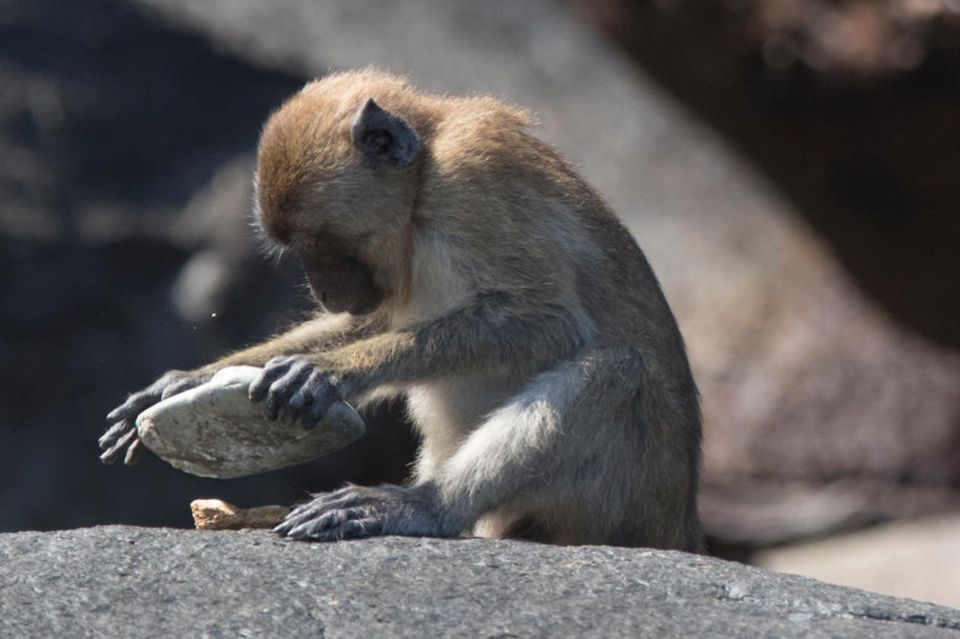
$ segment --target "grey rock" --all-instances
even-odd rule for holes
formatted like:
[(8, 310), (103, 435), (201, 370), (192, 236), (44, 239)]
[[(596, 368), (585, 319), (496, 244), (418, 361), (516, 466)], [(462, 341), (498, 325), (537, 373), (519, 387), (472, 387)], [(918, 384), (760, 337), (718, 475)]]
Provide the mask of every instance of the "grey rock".
[(110, 637), (658, 637), (960, 637), (960, 611), (846, 588), (685, 553), (603, 547), (559, 547), (508, 541), (386, 538), (331, 544), (311, 544), (283, 541), (263, 531), (230, 533), (120, 527), (105, 527), (50, 533), (0, 534), (0, 637), (64, 637), (87, 636)]
[(364, 422), (357, 412), (345, 402), (335, 402), (320, 423), (308, 431), (298, 423), (290, 424), (281, 419), (271, 421), (264, 418), (261, 406), (248, 398), (248, 389), (262, 369), (249, 366), (233, 366), (218, 371), (209, 382), (161, 401), (140, 414), (137, 419), (137, 428), (140, 439), (147, 448), (178, 469), (203, 477), (230, 478), (260, 473), (310, 461), (343, 448), (363, 435), (365, 431)]

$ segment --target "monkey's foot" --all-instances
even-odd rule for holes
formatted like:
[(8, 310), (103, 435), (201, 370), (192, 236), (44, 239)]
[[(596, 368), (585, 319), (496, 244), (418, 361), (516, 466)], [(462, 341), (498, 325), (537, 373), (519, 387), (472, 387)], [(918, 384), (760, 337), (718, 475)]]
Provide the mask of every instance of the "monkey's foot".
[(334, 492), (318, 495), (312, 500), (294, 509), (274, 531), (282, 536), (300, 540), (331, 541), (383, 535), (450, 537), (458, 535), (462, 527), (450, 524), (444, 516), (434, 488), (428, 485), (409, 487), (390, 485), (371, 487), (349, 485)]

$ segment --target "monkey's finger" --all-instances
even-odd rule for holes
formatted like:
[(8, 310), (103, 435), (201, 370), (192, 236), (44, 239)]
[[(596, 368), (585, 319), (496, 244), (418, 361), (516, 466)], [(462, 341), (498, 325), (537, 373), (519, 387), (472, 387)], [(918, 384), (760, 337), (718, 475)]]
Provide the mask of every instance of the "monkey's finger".
[(329, 531), (338, 535), (337, 539), (357, 539), (377, 535), (382, 533), (383, 523), (381, 519), (377, 518), (368, 518), (364, 519), (353, 519), (346, 522), (337, 529)]
[(314, 521), (330, 512), (345, 512), (336, 499), (329, 499), (335, 495), (332, 493), (319, 496), (313, 500), (296, 507), (285, 517), (283, 522), (274, 528), (274, 532), (285, 536), (293, 529), (310, 521)]
[(115, 446), (102, 453), (99, 458), (102, 464), (107, 465), (115, 463), (119, 458), (120, 447)]
[(308, 520), (289, 529), (284, 535), (296, 539), (308, 539), (313, 538), (324, 531), (337, 526), (341, 520), (339, 513), (335, 512), (331, 512), (314, 519)]
[(273, 532), (282, 536), (286, 536), (295, 528), (320, 515), (320, 510), (310, 512), (293, 511), (279, 524), (273, 528)]
[(315, 500), (301, 505), (292, 510), (276, 528), (291, 528), (319, 515), (327, 509)]
[(338, 491), (321, 495), (311, 502), (300, 507), (291, 512), (288, 516), (290, 518), (300, 518), (309, 516), (312, 513), (316, 513), (336, 509), (344, 510), (351, 509), (364, 505), (364, 497), (353, 492)]
[(312, 390), (313, 400), (307, 409), (303, 419), (303, 428), (309, 430), (315, 427), (321, 422), (332, 405), (337, 399), (337, 394), (335, 386), (330, 379), (326, 377)]
[(124, 464), (128, 466), (134, 466), (139, 460), (139, 456), (142, 449), (142, 441), (136, 438), (127, 449), (124, 459)]
[(125, 402), (119, 406), (115, 408), (106, 416), (106, 420), (112, 422), (126, 419), (132, 408), (137, 404), (138, 394), (130, 395)]
[(325, 531), (341, 527), (349, 521), (364, 518), (365, 512), (359, 509), (338, 510), (326, 511), (320, 515), (301, 522), (288, 530), (284, 535), (297, 539), (309, 539), (316, 538)]
[(109, 449), (103, 453), (100, 457), (101, 462), (105, 464), (111, 464), (118, 460), (122, 451), (130, 444), (137, 434), (135, 429), (132, 429), (122, 437)]
[(113, 410), (106, 416), (106, 420), (110, 422), (126, 419), (129, 415), (132, 404), (131, 403), (132, 396), (123, 404)]
[(262, 371), (258, 377), (251, 384), (249, 388), (249, 397), (252, 401), (257, 402), (263, 400), (274, 381), (282, 376), (288, 371), (288, 367), (284, 366), (267, 366)]
[(116, 421), (124, 419), (134, 419), (145, 408), (157, 402), (159, 398), (159, 393), (151, 390), (137, 392), (133, 394), (120, 406), (116, 408), (107, 415), (107, 421)]
[(285, 408), (288, 401), (304, 384), (311, 373), (310, 365), (293, 366), (287, 374), (277, 380), (271, 385), (263, 404), (263, 413), (269, 420), (275, 420)]
[(319, 512), (300, 516), (295, 519), (287, 519), (273, 530), (283, 536), (292, 536), (298, 538), (302, 538), (309, 537), (312, 532), (316, 532), (338, 524), (341, 520), (337, 511), (321, 513)]
[(321, 374), (308, 365), (305, 371), (306, 379), (297, 378), (294, 382), (293, 386), (297, 389), (283, 407), (284, 419), (288, 424), (292, 424), (302, 417), (305, 417), (305, 410), (315, 399), (315, 389), (317, 385), (317, 381), (321, 378)]
[(355, 484), (347, 483), (345, 485), (333, 491), (316, 495), (314, 500), (318, 503), (325, 502), (351, 500), (360, 500), (362, 497), (361, 493), (369, 490)]
[(116, 423), (107, 430), (98, 440), (98, 444), (101, 449), (105, 449), (111, 446), (114, 441), (118, 438), (131, 426), (129, 420), (124, 420)]
[(357, 539), (382, 534), (383, 528), (383, 523), (381, 519), (375, 518), (366, 518), (364, 519), (356, 519), (348, 521), (340, 526), (320, 532), (309, 538), (310, 540), (326, 542), (353, 539)]
[(159, 398), (162, 400), (190, 389), (200, 384), (204, 380), (186, 377), (173, 382), (165, 386)]
[(308, 406), (314, 401), (314, 395), (311, 391), (309, 380), (308, 383), (303, 385), (290, 399), (287, 403), (285, 411), (285, 418), (292, 423), (304, 410)]

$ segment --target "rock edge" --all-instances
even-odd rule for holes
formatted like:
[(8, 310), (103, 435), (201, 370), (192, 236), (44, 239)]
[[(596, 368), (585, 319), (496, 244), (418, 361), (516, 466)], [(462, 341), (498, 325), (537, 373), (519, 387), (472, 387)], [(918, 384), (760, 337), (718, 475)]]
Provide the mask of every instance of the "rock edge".
[(557, 547), (522, 542), (473, 539), (455, 540), (392, 537), (331, 544), (309, 544), (282, 540), (263, 531), (207, 532), (110, 526), (48, 533), (26, 532), (0, 535), (0, 636), (72, 636), (141, 637), (172, 636), (361, 636), (460, 637), (464, 636), (711, 637), (769, 636), (786, 637), (960, 637), (960, 610), (879, 595), (686, 553), (607, 547)]

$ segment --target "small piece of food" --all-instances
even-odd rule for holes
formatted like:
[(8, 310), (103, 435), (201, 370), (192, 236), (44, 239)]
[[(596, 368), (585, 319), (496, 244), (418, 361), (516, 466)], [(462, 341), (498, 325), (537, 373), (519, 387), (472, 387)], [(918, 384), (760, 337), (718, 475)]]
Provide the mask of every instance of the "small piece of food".
[(344, 402), (336, 402), (331, 406), (323, 420), (314, 428), (306, 431), (299, 423), (289, 424), (282, 420), (271, 421), (264, 418), (261, 406), (249, 399), (248, 390), (251, 383), (261, 373), (258, 367), (238, 366), (222, 369), (207, 383), (175, 395), (154, 405), (137, 417), (137, 432), (144, 446), (175, 467), (186, 472), (205, 477), (230, 478), (259, 473), (306, 462), (339, 450), (363, 435), (365, 428), (363, 420), (355, 410)]
[(276, 505), (257, 507), (248, 509), (235, 506), (218, 499), (201, 499), (191, 502), (191, 509), (196, 529), (201, 530), (232, 530), (248, 528), (272, 528), (279, 524), (289, 513), (289, 509), (283, 506)]

